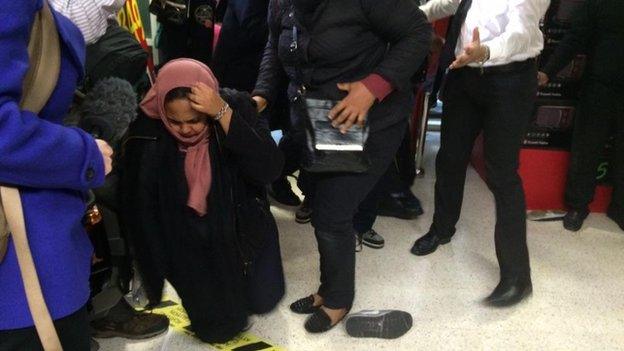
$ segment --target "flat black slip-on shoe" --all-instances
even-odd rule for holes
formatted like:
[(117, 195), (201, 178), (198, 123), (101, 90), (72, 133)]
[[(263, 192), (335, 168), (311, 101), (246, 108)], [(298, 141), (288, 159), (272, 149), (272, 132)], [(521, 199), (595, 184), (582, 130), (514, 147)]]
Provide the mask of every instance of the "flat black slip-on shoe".
[(310, 296), (300, 299), (292, 303), (290, 306), (290, 310), (298, 314), (311, 314), (317, 312), (320, 308), (320, 306), (314, 306), (314, 296), (310, 294)]

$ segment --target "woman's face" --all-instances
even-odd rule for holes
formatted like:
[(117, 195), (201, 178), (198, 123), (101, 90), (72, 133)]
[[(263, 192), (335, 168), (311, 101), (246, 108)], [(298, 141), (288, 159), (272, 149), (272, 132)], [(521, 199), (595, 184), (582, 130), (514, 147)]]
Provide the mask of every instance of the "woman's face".
[(179, 98), (166, 103), (165, 107), (167, 118), (172, 129), (181, 136), (187, 138), (191, 138), (201, 133), (206, 127), (206, 117), (199, 112), (193, 109), (190, 102), (187, 98)]

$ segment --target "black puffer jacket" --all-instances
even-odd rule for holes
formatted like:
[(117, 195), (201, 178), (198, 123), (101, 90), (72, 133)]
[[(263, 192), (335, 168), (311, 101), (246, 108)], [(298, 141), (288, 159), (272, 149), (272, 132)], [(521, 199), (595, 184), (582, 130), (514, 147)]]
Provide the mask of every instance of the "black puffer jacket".
[[(289, 93), (292, 99), (296, 93), (296, 66), (301, 67), (306, 85), (312, 93), (323, 98), (338, 99), (343, 97), (335, 83), (358, 81), (375, 72), (391, 83), (395, 91), (371, 109), (368, 119), (372, 131), (378, 130), (407, 118), (413, 97), (410, 79), (428, 54), (431, 37), (431, 27), (413, 0), (343, 0), (339, 1), (323, 0), (271, 0), (269, 7), (269, 25), (270, 33), (254, 94), (265, 97), (271, 103), (274, 99), (276, 88), (285, 73), (290, 82)], [(294, 54), (290, 47), (293, 42), (293, 26), (297, 27), (297, 50)]]

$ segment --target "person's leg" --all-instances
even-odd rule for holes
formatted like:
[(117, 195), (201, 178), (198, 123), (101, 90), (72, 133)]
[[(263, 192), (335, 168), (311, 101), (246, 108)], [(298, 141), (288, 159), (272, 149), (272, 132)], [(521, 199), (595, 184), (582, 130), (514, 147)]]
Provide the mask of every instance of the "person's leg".
[(494, 195), (496, 206), (496, 225), (495, 232), (496, 250), (502, 277), (519, 277), (528, 278), (530, 274), (528, 249), (526, 242), (526, 209), (524, 193), (521, 179), (518, 173), (520, 148), (530, 120), (537, 88), (535, 68), (527, 64), (527, 67), (517, 72), (503, 74), (495, 74), (485, 77), (483, 100), (487, 107), (484, 117), (484, 146), (487, 176), (487, 183)]
[(564, 226), (568, 229), (574, 231), (581, 229), (582, 224), (588, 213), (588, 205), (593, 200), (596, 184), (596, 177), (598, 165), (600, 161), (599, 157), (612, 130), (611, 117), (614, 113), (614, 104), (607, 87), (598, 83), (585, 85), (576, 115), (570, 165), (566, 188), (565, 199), (570, 211), (564, 220)]
[[(290, 183), (287, 178), (293, 175), (296, 171), (300, 169), (305, 137), (301, 130), (301, 126), (294, 107), (289, 108), (288, 118), (281, 118), (283, 136), (279, 143), (278, 147), (284, 154), (285, 163), (280, 178), (273, 182), (269, 188), (269, 193), (276, 201), (289, 206), (298, 206), (302, 203), (293, 191)], [(281, 103), (289, 103), (287, 99), (282, 99)]]
[(459, 219), (462, 206), (466, 172), (475, 140), (482, 128), (482, 119), (481, 112), (477, 107), (474, 100), (471, 96), (470, 90), (474, 89), (471, 77), (465, 72), (458, 72), (455, 78), (449, 77), (446, 87), (441, 134), (441, 145), (436, 158), (435, 210), (432, 227), (440, 236), (452, 236), (455, 231), (455, 225)]
[(416, 255), (426, 255), (435, 251), (440, 244), (447, 243), (455, 232), (455, 226), (459, 218), (462, 205), (466, 172), (475, 140), (482, 128), (481, 114), (473, 96), (475, 88), (476, 77), (471, 76), (465, 69), (450, 74), (446, 83), (441, 134), (441, 146), (438, 152), (436, 160), (435, 210), (431, 227), (428, 233), (416, 241), (411, 252)]
[(354, 250), (355, 241), (354, 237), (353, 218), (360, 204), (372, 189), (387, 168), (400, 142), (406, 123), (402, 123), (372, 134), (367, 143), (367, 148), (371, 163), (371, 168), (364, 174), (329, 174), (318, 177), (315, 185), (314, 210), (312, 223), (315, 229), (321, 256), (321, 286), (318, 294), (323, 298), (325, 306), (329, 308), (347, 308), (351, 306), (354, 294), (355, 255)]
[(405, 186), (409, 189), (413, 184), (416, 177), (415, 151), (412, 147), (412, 137), (411, 132), (409, 127), (398, 151), (396, 157), (396, 164), (399, 178)]
[(424, 213), (420, 202), (412, 192), (410, 188), (411, 181), (407, 182), (404, 177), (401, 164), (404, 161), (400, 161), (401, 156), (398, 154), (402, 151), (400, 149), (390, 166), (380, 182), (382, 187), (377, 214), (380, 216), (393, 217), (401, 219), (409, 220), (417, 218)]
[[(403, 122), (371, 134), (367, 143), (366, 149), (372, 165), (367, 172), (360, 174), (343, 173), (315, 175), (315, 185), (313, 223), (320, 253), (321, 285), (315, 297), (315, 302), (323, 305), (320, 311), (316, 311), (306, 322), (306, 329), (311, 332), (320, 332), (325, 331), (342, 319), (353, 302), (355, 291), (355, 232), (353, 226), (353, 218), (360, 204), (387, 168), (399, 144), (407, 123)], [(293, 310), (304, 300), (303, 299), (290, 305)]]
[(360, 204), (356, 213), (353, 219), (353, 226), (357, 235), (364, 245), (369, 247), (378, 249), (384, 247), (385, 241), (383, 237), (373, 230), (373, 226), (376, 220), (378, 213), (379, 202), (384, 193), (385, 187), (383, 183), (386, 181), (385, 175), (380, 178), (372, 189)]
[(231, 246), (228, 239), (219, 239), (211, 236), (204, 237), (214, 227), (205, 221), (198, 221), (188, 224), (196, 227), (196, 231), (189, 231), (184, 233), (189, 235), (173, 235), (164, 237), (168, 244), (162, 257), (166, 262), (166, 278), (175, 289), (189, 318), (193, 332), (202, 341), (212, 343), (221, 343), (229, 341), (246, 327), (249, 309), (247, 305), (246, 292), (246, 284), (239, 269), (237, 248)]
[(521, 301), (532, 292), (530, 273), (529, 253), (526, 241), (526, 206), (522, 181), (518, 173), (520, 148), (532, 114), (537, 87), (537, 73), (535, 65), (528, 63), (515, 71), (502, 74), (497, 73), (484, 75), (480, 89), (482, 96), (482, 102), (485, 106), (484, 123), (484, 147), (488, 186), (494, 195), (496, 208), (495, 244), (500, 270), (500, 282), (486, 301), (488, 305), (498, 307), (511, 306)]
[[(88, 313), (85, 306), (76, 312), (68, 316), (54, 321), (54, 325), (62, 345), (64, 351), (84, 351), (90, 349), (90, 335), (88, 323)], [(36, 351), (44, 351), (36, 331), (34, 327), (24, 329), (0, 331), (0, 350), (5, 351), (19, 351), (23, 350)]]
[(285, 162), (281, 176), (270, 185), (268, 190), (271, 197), (280, 203), (289, 206), (297, 206), (301, 204), (301, 201), (293, 191), (290, 183), (288, 177), (293, 175), (300, 167), (301, 147), (294, 139), (289, 131), (284, 131), (283, 136), (278, 145), (278, 147), (284, 155)]

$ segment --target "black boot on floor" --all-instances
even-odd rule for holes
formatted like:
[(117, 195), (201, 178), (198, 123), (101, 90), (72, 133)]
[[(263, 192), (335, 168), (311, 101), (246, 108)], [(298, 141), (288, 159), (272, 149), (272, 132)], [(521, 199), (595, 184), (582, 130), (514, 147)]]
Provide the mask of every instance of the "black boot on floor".
[(294, 193), (290, 184), (286, 178), (281, 178), (269, 185), (268, 188), (268, 194), (276, 201), (282, 204), (289, 206), (300, 206), (301, 202), (298, 196)]
[(320, 308), (320, 306), (314, 306), (314, 296), (310, 294), (310, 296), (300, 299), (291, 304), (290, 307), (291, 311), (298, 314), (311, 314), (317, 312)]
[(406, 192), (391, 193), (384, 197), (380, 202), (378, 212), (378, 216), (393, 217), (408, 220), (415, 219), (424, 213), (420, 202), (411, 191), (404, 191)]
[(589, 212), (588, 210), (582, 210), (571, 209), (567, 213), (563, 219), (563, 225), (566, 230), (575, 232), (579, 231), (582, 227), (585, 220), (588, 216)]
[(418, 256), (424, 256), (432, 253), (437, 250), (438, 246), (446, 244), (451, 241), (451, 237), (442, 237), (437, 234), (433, 231), (429, 231), (428, 233), (417, 240), (414, 244), (411, 250), (411, 253)]
[(509, 307), (517, 304), (532, 294), (532, 284), (530, 278), (523, 278), (516, 277), (512, 278), (503, 278), (490, 296), (485, 299), (485, 304), (491, 307)]
[(312, 209), (311, 204), (307, 197), (306, 197), (299, 208), (296, 212), (295, 214), (295, 218), (296, 222), (302, 224), (309, 223), (311, 220), (313, 210)]

